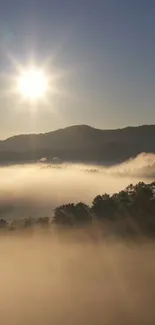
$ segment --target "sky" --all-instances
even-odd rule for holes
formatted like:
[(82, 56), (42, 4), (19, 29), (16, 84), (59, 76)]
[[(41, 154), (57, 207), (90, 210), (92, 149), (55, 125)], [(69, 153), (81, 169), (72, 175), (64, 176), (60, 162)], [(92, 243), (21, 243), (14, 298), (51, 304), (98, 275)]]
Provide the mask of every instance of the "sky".
[[(119, 128), (131, 125), (155, 124), (155, 111), (154, 107), (155, 93), (155, 1), (150, 0), (41, 0), (1, 0), (0, 5), (0, 139), (21, 133), (45, 132), (76, 124), (85, 124), (104, 129)], [(32, 57), (36, 67), (45, 66), (50, 76), (58, 76), (55, 82), (56, 91), (49, 93), (46, 102), (41, 101), (34, 104), (22, 101), (19, 94), (12, 94), (11, 87), (13, 78), (17, 76), (17, 64), (27, 67)]]

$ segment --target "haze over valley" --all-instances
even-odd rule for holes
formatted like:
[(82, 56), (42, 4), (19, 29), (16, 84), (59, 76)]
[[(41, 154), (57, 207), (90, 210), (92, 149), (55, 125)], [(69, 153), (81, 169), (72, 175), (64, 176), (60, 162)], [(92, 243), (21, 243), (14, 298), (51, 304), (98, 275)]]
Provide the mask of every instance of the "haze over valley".
[(59, 161), (48, 163), (45, 161), (36, 163), (7, 166), (0, 166), (0, 177), (1, 181), (0, 188), (0, 208), (1, 216), (11, 220), (14, 218), (23, 218), (28, 216), (35, 217), (39, 214), (39, 216), (47, 216), (52, 217), (54, 209), (58, 206), (65, 203), (85, 201), (86, 203), (90, 204), (96, 195), (107, 193), (112, 194), (121, 190), (131, 183), (135, 184), (141, 181), (150, 182), (154, 180), (155, 170), (155, 154), (140, 154), (140, 155), (121, 164), (109, 167), (102, 165), (94, 165), (63, 163), (59, 163)]
[(155, 320), (155, 187), (155, 8), (155, 1), (110, 0), (0, 0), (0, 281), (0, 325), (155, 325)]

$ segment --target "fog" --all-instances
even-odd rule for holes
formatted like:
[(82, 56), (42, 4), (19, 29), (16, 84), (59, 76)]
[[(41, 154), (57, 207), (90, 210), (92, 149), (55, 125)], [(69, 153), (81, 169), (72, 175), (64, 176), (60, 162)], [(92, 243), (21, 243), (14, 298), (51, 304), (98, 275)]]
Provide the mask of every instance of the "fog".
[(149, 182), (155, 174), (155, 154), (141, 154), (135, 158), (116, 166), (109, 167), (93, 165), (75, 164), (47, 164), (44, 160), (35, 164), (10, 166), (6, 166), (0, 167), (0, 205), (3, 209), (1, 214), (7, 218), (17, 218), (31, 216), (45, 215), (52, 216), (53, 209), (57, 206), (65, 203), (83, 201), (90, 204), (95, 196), (106, 192), (110, 194), (124, 189), (128, 184), (143, 181)]
[[(101, 228), (94, 224), (88, 228), (69, 231), (50, 227), (43, 229), (9, 231), (0, 233), (0, 277), (1, 281), (0, 298), (0, 324), (15, 325), (104, 325), (155, 324), (155, 311), (154, 307), (155, 295), (155, 264), (154, 260), (155, 248), (155, 243), (140, 237), (134, 242), (116, 239), (107, 233), (104, 238)], [(111, 167), (83, 165), (79, 164), (58, 164), (48, 165), (45, 161), (34, 164), (3, 167), (0, 168), (0, 205), (2, 209), (1, 215), (11, 219), (21, 218), (26, 216), (51, 215), (54, 207), (63, 203), (82, 201), (90, 203), (97, 194), (107, 192), (112, 193), (120, 190), (132, 182), (152, 180), (154, 173), (154, 155), (143, 154), (138, 157), (120, 165)]]
[(7, 236), (1, 236), (0, 254), (1, 259), (0, 275), (1, 279), (0, 302), (0, 316), (1, 324), (14, 325), (59, 325), (88, 325), (99, 325), (104, 324), (115, 325), (134, 324), (139, 325), (155, 323), (155, 311), (154, 307), (155, 291), (155, 264), (154, 260), (155, 248), (154, 243), (149, 243), (133, 244), (125, 242), (120, 242), (112, 240), (103, 241), (99, 239), (95, 242), (88, 239), (87, 233), (79, 234), (59, 234), (54, 233), (38, 234), (21, 236), (16, 233), (12, 233)]

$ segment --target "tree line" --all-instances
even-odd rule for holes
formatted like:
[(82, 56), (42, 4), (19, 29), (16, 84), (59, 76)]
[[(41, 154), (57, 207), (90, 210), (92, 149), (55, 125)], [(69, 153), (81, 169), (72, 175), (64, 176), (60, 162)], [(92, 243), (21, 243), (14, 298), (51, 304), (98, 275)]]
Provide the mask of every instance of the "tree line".
[(91, 223), (97, 221), (101, 224), (106, 223), (118, 225), (118, 232), (121, 231), (122, 224), (124, 226), (123, 230), (130, 234), (139, 233), (147, 234), (151, 235), (155, 235), (155, 182), (147, 184), (140, 182), (135, 185), (131, 184), (121, 191), (112, 195), (105, 193), (101, 195), (96, 196), (93, 201), (91, 207), (82, 202), (76, 204), (72, 204), (74, 203), (63, 205), (55, 209), (54, 220), (56, 224), (71, 226)]
[[(55, 225), (65, 227), (74, 227), (91, 225), (96, 222), (102, 225), (115, 225), (118, 233), (125, 232), (123, 233), (134, 234), (141, 233), (147, 235), (155, 235), (155, 182), (147, 184), (140, 182), (135, 185), (131, 184), (121, 191), (110, 195), (106, 193), (96, 196), (93, 200), (91, 207), (83, 202), (65, 204), (58, 207), (54, 210), (52, 220), (48, 217), (32, 218), (26, 218), (23, 223), (24, 228), (30, 228), (37, 225), (42, 227), (43, 226)], [(0, 229), (8, 228), (8, 222), (2, 218), (0, 220)], [(9, 229), (15, 229), (15, 220), (9, 225)]]

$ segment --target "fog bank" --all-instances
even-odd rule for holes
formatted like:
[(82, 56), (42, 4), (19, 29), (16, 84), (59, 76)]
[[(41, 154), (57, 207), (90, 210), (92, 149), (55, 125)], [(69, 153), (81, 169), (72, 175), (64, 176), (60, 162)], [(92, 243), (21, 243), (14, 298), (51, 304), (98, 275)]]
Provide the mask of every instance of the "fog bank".
[(154, 174), (155, 164), (155, 155), (151, 154), (142, 154), (137, 157), (119, 165), (111, 167), (76, 164), (49, 164), (42, 162), (35, 164), (0, 167), (0, 214), (8, 218), (15, 218), (31, 216), (45, 215), (52, 216), (52, 212), (55, 207), (65, 203), (83, 201), (90, 204), (95, 196), (100, 194), (117, 192), (125, 188), (128, 184), (132, 183), (134, 184), (140, 181), (150, 182)]
[(78, 236), (75, 237), (58, 235), (55, 233), (42, 235), (37, 234), (33, 236), (8, 235), (9, 237), (1, 237), (0, 253), (1, 259), (0, 319), (2, 324), (13, 325), (48, 325), (52, 324), (59, 325), (92, 325), (97, 324), (122, 325), (134, 324), (139, 325), (155, 323), (155, 311), (154, 307), (155, 291), (155, 264), (154, 260), (155, 248), (154, 243), (144, 243), (140, 245), (133, 245), (121, 242), (109, 241), (108, 242), (99, 240), (95, 243), (84, 236), (78, 240)]

